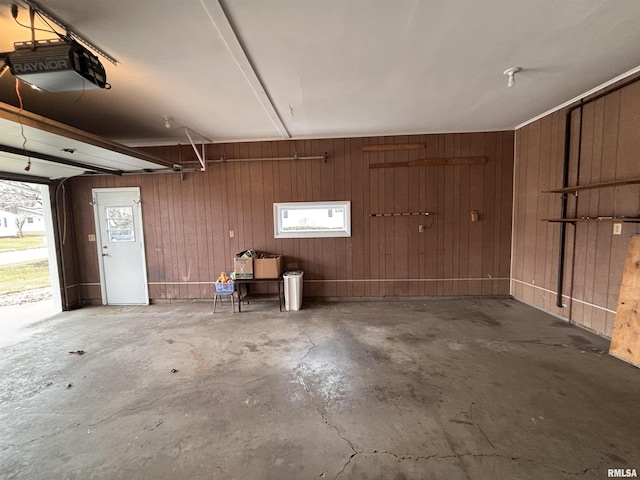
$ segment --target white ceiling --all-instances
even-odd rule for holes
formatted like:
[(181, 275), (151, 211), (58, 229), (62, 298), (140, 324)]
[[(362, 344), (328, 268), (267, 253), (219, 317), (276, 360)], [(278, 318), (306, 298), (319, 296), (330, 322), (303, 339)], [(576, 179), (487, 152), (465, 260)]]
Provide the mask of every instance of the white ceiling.
[[(111, 89), (52, 93), (21, 88), (24, 109), (128, 145), (188, 143), (183, 126), (214, 142), (250, 140), (503, 130), (512, 128), (640, 65), (640, 0), (264, 0), (47, 0), (45, 7), (121, 62), (116, 66), (103, 59)], [(30, 40), (30, 30), (15, 25), (7, 0), (0, 0), (0, 51), (13, 51), (13, 42)], [(0, 81), (0, 101), (17, 105), (13, 77), (7, 72)], [(514, 88), (508, 89), (503, 71), (512, 66), (522, 67)], [(18, 19), (28, 24), (28, 11), (21, 7)], [(172, 116), (172, 128), (165, 129), (163, 115)], [(39, 31), (37, 38), (53, 38)]]

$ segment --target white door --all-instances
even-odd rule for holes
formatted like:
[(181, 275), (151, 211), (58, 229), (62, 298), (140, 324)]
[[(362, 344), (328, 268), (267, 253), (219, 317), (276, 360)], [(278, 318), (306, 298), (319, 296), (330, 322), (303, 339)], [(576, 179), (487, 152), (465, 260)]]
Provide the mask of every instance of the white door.
[(96, 237), (101, 279), (102, 303), (119, 305), (128, 304), (149, 304), (141, 210), (140, 193), (138, 186), (129, 188), (92, 189), (96, 229)]

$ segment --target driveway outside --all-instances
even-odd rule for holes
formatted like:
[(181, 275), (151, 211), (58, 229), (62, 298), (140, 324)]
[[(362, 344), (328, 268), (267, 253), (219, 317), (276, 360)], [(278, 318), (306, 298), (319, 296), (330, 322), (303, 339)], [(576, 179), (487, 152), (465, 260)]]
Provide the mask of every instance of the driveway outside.
[(42, 247), (40, 248), (36, 248), (18, 251), (2, 252), (0, 254), (0, 265), (7, 265), (15, 263), (20, 263), (35, 260), (48, 259), (48, 247)]

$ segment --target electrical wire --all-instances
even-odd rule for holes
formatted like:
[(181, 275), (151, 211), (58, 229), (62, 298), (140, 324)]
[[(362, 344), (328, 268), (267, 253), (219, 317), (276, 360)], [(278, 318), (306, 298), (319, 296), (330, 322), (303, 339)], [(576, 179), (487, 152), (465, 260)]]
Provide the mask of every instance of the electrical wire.
[[(56, 34), (57, 35), (62, 39), (64, 39), (69, 36), (68, 35), (64, 35), (64, 36), (55, 30), (42, 14), (37, 10), (36, 9), (36, 13), (43, 23), (45, 23), (49, 28), (51, 32)], [(45, 31), (47, 30), (43, 30), (41, 31)]]
[[(64, 184), (68, 178), (63, 178), (56, 186), (54, 196), (54, 200), (56, 212), (55, 219), (58, 228), (57, 229), (58, 240), (62, 246), (59, 250), (60, 254), (58, 261), (60, 274), (62, 278), (61, 293), (64, 300), (64, 309), (69, 311), (69, 297), (67, 285), (66, 263), (64, 253), (65, 249), (63, 248), (66, 241), (66, 204), (64, 188)], [(63, 193), (63, 212), (64, 218), (62, 231), (61, 228), (59, 194), (62, 189)]]
[(49, 27), (49, 30), (32, 26), (28, 26), (20, 22), (17, 17), (18, 13), (17, 5), (13, 4), (12, 7), (12, 16), (17, 24), (22, 27), (26, 28), (32, 31), (34, 30), (49, 33), (53, 33), (62, 39), (66, 38), (54, 29), (46, 20), (39, 11), (36, 10), (35, 12), (43, 23)]
[(431, 229), (434, 225), (435, 219), (435, 215), (429, 215), (430, 219), (430, 221), (428, 225), (425, 224), (424, 227), (426, 229)]
[[(56, 35), (60, 36), (60, 34), (56, 31), (33, 27), (33, 30), (56, 34)], [(15, 21), (19, 26), (32, 30), (32, 27), (29, 26), (22, 23), (16, 18), (14, 18)]]
[(83, 76), (82, 81), (82, 92), (74, 102), (74, 103), (78, 103), (83, 97), (86, 89), (85, 86), (86, 78), (85, 80)]
[(17, 77), (15, 80), (15, 89), (19, 104), (20, 109), (19, 110), (19, 115), (21, 116), (23, 109), (23, 103), (19, 88), (20, 84), (20, 81)]
[(51, 24), (47, 19), (39, 10), (35, 9), (35, 14), (39, 17), (40, 21), (46, 25), (50, 29), (46, 29), (27, 26), (19, 22), (15, 16), (14, 19), (19, 25), (29, 29), (50, 33), (57, 35), (60, 39), (66, 42), (74, 41), (78, 41), (75, 37), (71, 32), (67, 31), (63, 34), (57, 31)]
[(19, 104), (20, 110), (19, 108), (18, 116), (20, 127), (21, 134), (23, 141), (22, 148), (26, 155), (28, 159), (27, 166), (25, 167), (25, 171), (30, 171), (31, 167), (31, 160), (30, 156), (26, 154), (26, 147), (27, 139), (24, 133), (24, 126), (22, 122), (23, 102), (19, 87), (20, 87), (20, 81), (17, 77), (15, 80), (15, 89)]

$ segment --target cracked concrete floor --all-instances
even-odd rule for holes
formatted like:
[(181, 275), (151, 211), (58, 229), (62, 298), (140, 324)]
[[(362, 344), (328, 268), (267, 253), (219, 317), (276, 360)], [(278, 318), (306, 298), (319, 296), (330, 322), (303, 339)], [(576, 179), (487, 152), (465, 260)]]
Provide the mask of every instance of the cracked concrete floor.
[[(510, 299), (446, 299), (425, 301), (357, 302), (305, 304), (301, 312), (278, 312), (272, 304), (250, 305), (245, 313), (232, 315), (220, 310), (212, 317), (210, 303), (169, 304), (140, 307), (91, 307), (61, 314), (28, 327), (28, 334), (0, 349), (0, 477), (6, 479), (450, 479), (498, 478), (541, 479), (607, 478), (607, 468), (640, 468), (639, 429), (640, 370), (606, 355), (608, 341)], [(81, 349), (85, 355), (67, 353)]]

